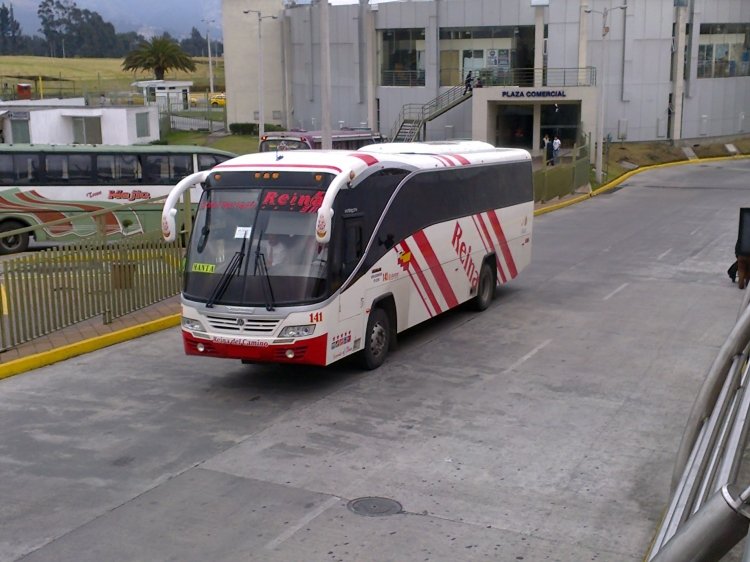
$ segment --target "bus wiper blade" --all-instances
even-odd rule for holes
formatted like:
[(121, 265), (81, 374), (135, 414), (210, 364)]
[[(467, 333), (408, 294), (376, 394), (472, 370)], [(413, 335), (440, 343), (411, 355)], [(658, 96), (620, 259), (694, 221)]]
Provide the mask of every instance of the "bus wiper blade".
[(243, 237), (243, 241), (240, 249), (233, 255), (228, 264), (226, 269), (217, 283), (211, 295), (206, 303), (206, 308), (212, 308), (217, 300), (221, 298), (229, 286), (233, 277), (236, 275), (240, 268), (245, 257), (245, 248), (247, 239)]
[(263, 232), (260, 233), (256, 247), (256, 252), (254, 270), (254, 275), (257, 275), (258, 271), (263, 275), (265, 282), (263, 285), (263, 292), (266, 303), (266, 310), (270, 311), (274, 310), (274, 299), (272, 286), (265, 258), (264, 253), (260, 251), (260, 246), (263, 236)]

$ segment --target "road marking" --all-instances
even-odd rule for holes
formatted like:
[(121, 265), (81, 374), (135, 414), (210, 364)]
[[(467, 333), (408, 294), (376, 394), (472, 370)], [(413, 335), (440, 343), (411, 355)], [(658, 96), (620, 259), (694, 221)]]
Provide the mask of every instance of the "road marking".
[(670, 253), (672, 251), (672, 247), (661, 254), (657, 257), (657, 260), (660, 260)]
[(532, 357), (552, 341), (553, 340), (549, 339), (543, 342), (537, 346), (528, 353), (519, 359), (514, 363), (503, 371), (502, 374), (506, 374), (515, 369), (522, 364)]
[(264, 548), (268, 550), (273, 550), (289, 538), (315, 518), (334, 505), (342, 500), (335, 496), (330, 498), (322, 504), (304, 516), (294, 525), (286, 530), (274, 539), (267, 543)]
[(616, 294), (621, 291), (629, 285), (629, 283), (624, 283), (613, 291), (604, 297), (603, 296), (603, 300), (608, 300)]

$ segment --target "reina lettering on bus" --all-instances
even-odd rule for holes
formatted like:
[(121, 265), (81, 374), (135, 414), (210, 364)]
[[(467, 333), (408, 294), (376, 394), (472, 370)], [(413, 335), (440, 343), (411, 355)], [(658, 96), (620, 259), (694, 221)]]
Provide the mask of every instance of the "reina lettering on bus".
[(467, 245), (462, 239), (463, 230), (457, 221), (454, 231), (451, 243), (468, 278), (473, 289), (477, 286), (479, 274), (474, 261), (471, 256), (472, 247)]
[(317, 212), (323, 201), (324, 191), (317, 191), (314, 195), (308, 192), (286, 191), (279, 191), (267, 190), (261, 205), (261, 210), (268, 210), (287, 211), (303, 213), (312, 213)]
[(128, 191), (122, 190), (109, 190), (108, 199), (125, 200), (131, 201), (151, 199), (151, 193), (139, 190)]

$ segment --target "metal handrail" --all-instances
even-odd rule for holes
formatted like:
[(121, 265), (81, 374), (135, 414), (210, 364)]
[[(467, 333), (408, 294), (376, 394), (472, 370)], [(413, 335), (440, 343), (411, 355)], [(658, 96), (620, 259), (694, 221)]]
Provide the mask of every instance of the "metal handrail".
[(711, 366), (692, 408), (678, 452), (673, 476), (671, 500), (646, 559), (653, 562), (679, 562), (686, 560), (705, 562), (719, 560), (747, 534), (750, 518), (750, 487), (739, 493), (736, 484), (743, 452), (750, 432), (750, 365), (747, 360), (750, 347), (750, 291), (746, 291), (736, 323)]

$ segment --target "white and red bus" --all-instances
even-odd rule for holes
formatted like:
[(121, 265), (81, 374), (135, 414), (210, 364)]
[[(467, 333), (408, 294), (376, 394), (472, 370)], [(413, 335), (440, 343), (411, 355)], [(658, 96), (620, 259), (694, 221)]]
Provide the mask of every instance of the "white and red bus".
[[(313, 149), (322, 149), (322, 131), (290, 130), (292, 131), (279, 131), (266, 133), (260, 139), (258, 152), (274, 152), (288, 150)], [(380, 134), (369, 129), (343, 129), (331, 131), (332, 149), (355, 150), (368, 145), (382, 141)]]
[(448, 143), (394, 143), (374, 145), (355, 151), (301, 151), (279, 154), (259, 153), (238, 157), (182, 180), (169, 195), (162, 215), (165, 239), (175, 238), (175, 214), (182, 192), (203, 182), (203, 190), (187, 252), (182, 297), (182, 333), (187, 354), (240, 359), (244, 362), (268, 362), (325, 365), (359, 352), (366, 368), (379, 367), (400, 332), (470, 300), (479, 311), (489, 307), (497, 284), (507, 283), (529, 264), (531, 254), (533, 202), (531, 157), (524, 149), (498, 149), (482, 142), (460, 141)]

